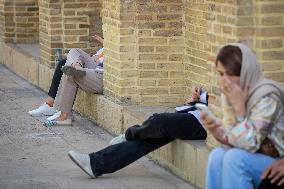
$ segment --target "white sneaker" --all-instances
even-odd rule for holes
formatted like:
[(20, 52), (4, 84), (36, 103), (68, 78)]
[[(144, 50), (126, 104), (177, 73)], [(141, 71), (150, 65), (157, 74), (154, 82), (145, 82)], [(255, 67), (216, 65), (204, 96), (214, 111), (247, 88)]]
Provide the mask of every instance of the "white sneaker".
[(96, 177), (93, 173), (91, 168), (90, 159), (89, 155), (88, 154), (84, 154), (74, 151), (72, 151), (72, 150), (68, 152), (68, 155), (75, 164), (77, 165), (86, 173), (92, 178), (96, 178)]
[(48, 121), (52, 121), (60, 117), (61, 113), (61, 111), (59, 111), (57, 112), (51, 116), (45, 119)]
[(56, 120), (48, 120), (43, 123), (43, 124), (45, 127), (56, 126), (70, 126), (72, 125), (72, 121), (69, 117), (68, 119), (61, 121), (54, 119)]
[(39, 107), (36, 109), (32, 110), (28, 112), (31, 116), (42, 116), (44, 115), (49, 116), (54, 114), (58, 111), (53, 107), (51, 107), (46, 103), (43, 104)]
[(109, 143), (109, 145), (113, 145), (124, 142), (125, 140), (126, 142), (125, 134), (122, 134), (112, 139)]

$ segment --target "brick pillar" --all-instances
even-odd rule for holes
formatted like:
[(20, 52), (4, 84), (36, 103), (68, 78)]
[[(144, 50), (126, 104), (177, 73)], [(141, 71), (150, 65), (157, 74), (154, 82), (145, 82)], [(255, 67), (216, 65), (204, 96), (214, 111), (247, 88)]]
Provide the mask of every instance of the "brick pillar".
[(173, 105), (183, 103), (185, 98), (185, 85), (183, 57), (184, 53), (184, 43), (182, 22), (183, 20), (183, 8), (182, 0), (170, 1), (154, 0), (152, 1), (145, 1), (137, 3), (137, 13), (136, 17), (137, 27), (137, 50), (138, 54), (137, 58), (137, 62), (139, 73), (138, 86), (140, 98), (139, 104), (143, 105)]
[(50, 68), (54, 67), (54, 59), (55, 57), (54, 52), (54, 48), (63, 48), (62, 39), (63, 32), (62, 27), (62, 8), (63, 0), (57, 0), (51, 1), (39, 0), (39, 8), (40, 12), (39, 17), (39, 25), (40, 35), (39, 33), (40, 41), (40, 52), (41, 64), (43, 64), (49, 67)]
[(256, 29), (255, 46), (254, 48), (258, 56), (258, 60), (262, 63), (262, 67), (267, 77), (282, 83), (284, 85), (284, 15), (284, 1), (271, 1), (267, 0), (263, 1), (255, 1), (256, 19)]
[(54, 60), (55, 56), (54, 51), (55, 48), (62, 48), (66, 49), (75, 48), (81, 48), (89, 52), (97, 50), (99, 46), (90, 38), (92, 32), (89, 30), (94, 30), (96, 34), (102, 35), (102, 26), (100, 15), (101, 6), (98, 0), (92, 0), (81, 2), (80, 0), (72, 1), (66, 0), (46, 1), (40, 0), (40, 34), (41, 56), (41, 63), (49, 66), (50, 67), (54, 67)]
[(121, 1), (104, 1), (104, 30), (106, 55), (105, 72), (104, 78), (105, 80), (105, 94), (106, 94), (122, 102), (144, 105), (162, 105), (178, 103), (184, 100), (184, 82), (183, 78), (184, 70), (183, 61), (182, 13), (182, 1), (177, 1), (173, 2), (156, 0), (154, 1), (129, 1), (123, 0)]
[(15, 20), (15, 38), (14, 42), (19, 43), (38, 43), (39, 35), (39, 16), (38, 18), (39, 13), (38, 0), (27, 0), (25, 1), (15, 1), (14, 7), (15, 13), (14, 22)]
[(111, 1), (103, 0), (103, 28), (105, 40), (104, 41), (105, 54), (106, 54), (104, 69), (105, 69), (104, 76), (104, 93), (109, 96), (121, 102), (128, 102), (132, 100), (137, 101), (138, 94), (137, 89), (138, 82), (137, 81), (138, 71), (137, 71), (136, 48), (135, 27), (136, 5), (136, 1), (116, 0)]
[(38, 42), (38, 7), (37, 0), (20, 1), (14, 0), (3, 0), (0, 2), (1, 8), (0, 7), (1, 31), (1, 37), (5, 43), (34, 43)]
[(6, 43), (10, 43), (14, 42), (15, 35), (15, 31), (14, 14), (14, 1), (6, 0), (2, 0), (1, 3), (1, 37), (3, 42)]
[(0, 38), (0, 42), (2, 42), (4, 38), (4, 33), (5, 29), (4, 20), (5, 19), (4, 14), (4, 5), (5, 7), (4, 2), (4, 0), (0, 0), (0, 31), (1, 35)]

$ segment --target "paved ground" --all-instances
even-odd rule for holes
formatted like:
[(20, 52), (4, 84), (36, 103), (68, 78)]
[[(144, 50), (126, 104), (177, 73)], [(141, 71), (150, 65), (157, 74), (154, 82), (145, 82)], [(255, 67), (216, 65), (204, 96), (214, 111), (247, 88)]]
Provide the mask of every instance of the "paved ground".
[(98, 150), (106, 146), (108, 141), (113, 137), (86, 119), (75, 114), (75, 121), (74, 126), (68, 127), (60, 127), (46, 128), (41, 125), (44, 118), (33, 118), (28, 115), (27, 111), (40, 104), (46, 97), (45, 93), (15, 75), (0, 64), (0, 189), (51, 189), (64, 188), (68, 189), (101, 188), (107, 189), (111, 188), (128, 189), (156, 189), (160, 188), (167, 189), (179, 188), (186, 189), (194, 189), (189, 184), (180, 179), (156, 165), (145, 157), (135, 163), (113, 174), (105, 175), (97, 179), (91, 179), (70, 161), (66, 153), (72, 149), (76, 149), (82, 152), (90, 152)]

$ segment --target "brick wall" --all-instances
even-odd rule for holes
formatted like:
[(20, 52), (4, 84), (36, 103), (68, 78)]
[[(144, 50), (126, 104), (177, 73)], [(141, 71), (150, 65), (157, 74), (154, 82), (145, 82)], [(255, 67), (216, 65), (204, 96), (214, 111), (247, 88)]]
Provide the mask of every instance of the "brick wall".
[(15, 10), (14, 16), (15, 28), (15, 38), (14, 42), (17, 43), (38, 43), (39, 35), (39, 13), (38, 0), (26, 0), (24, 1), (15, 1), (14, 12)]
[(3, 0), (1, 2), (2, 7), (1, 14), (2, 18), (0, 19), (2, 20), (1, 24), (2, 34), (1, 36), (3, 40), (3, 42), (8, 42), (6, 43), (14, 42), (15, 35), (14, 12), (14, 3), (13, 1)]
[(0, 41), (2, 42), (4, 37), (4, 29), (5, 31), (4, 25), (4, 21), (5, 17), (4, 14), (4, 0), (0, 0), (0, 33), (1, 33), (0, 37)]
[(284, 1), (278, 0), (280, 1), (273, 1), (266, 0), (262, 1), (255, 1), (256, 16), (257, 15), (255, 19), (256, 25), (255, 50), (258, 56), (259, 61), (262, 63), (262, 67), (265, 72), (265, 75), (268, 77), (284, 84)]
[(0, 3), (1, 29), (2, 33), (1, 37), (5, 43), (38, 43), (38, 19), (39, 21), (38, 14), (38, 7), (37, 0), (15, 1), (2, 0)]
[(98, 0), (90, 0), (86, 1), (74, 0), (61, 0), (49, 1), (39, 0), (40, 12), (40, 41), (41, 63), (46, 65), (50, 67), (54, 67), (55, 51), (56, 48), (68, 49), (73, 48), (81, 48), (89, 53), (97, 50), (100, 46), (91, 39), (92, 31), (100, 35), (102, 34), (102, 24), (100, 15), (101, 5)]
[(112, 0), (108, 1), (104, 0), (103, 3), (103, 28), (105, 40), (104, 39), (105, 56), (106, 54), (104, 69), (105, 69), (104, 76), (104, 85), (105, 89), (104, 93), (109, 96), (116, 100), (123, 101), (127, 101), (137, 94), (137, 88), (138, 84), (137, 79), (137, 67), (135, 37), (135, 18), (136, 12), (135, 1), (128, 1)]
[(137, 3), (137, 13), (136, 17), (137, 31), (137, 66), (139, 71), (138, 80), (138, 91), (140, 96), (139, 103), (142, 105), (171, 105), (183, 102), (185, 97), (185, 80), (183, 59), (184, 51), (184, 42), (182, 26), (183, 12), (182, 0), (171, 1), (159, 0), (153, 0), (151, 1), (144, 1)]
[(182, 1), (165, 1), (155, 0), (153, 1), (104, 1), (104, 30), (106, 55), (105, 72), (105, 94), (109, 95), (122, 102), (133, 103), (137, 103), (141, 105), (163, 105), (176, 103), (184, 100), (184, 76), (183, 53), (182, 18)]

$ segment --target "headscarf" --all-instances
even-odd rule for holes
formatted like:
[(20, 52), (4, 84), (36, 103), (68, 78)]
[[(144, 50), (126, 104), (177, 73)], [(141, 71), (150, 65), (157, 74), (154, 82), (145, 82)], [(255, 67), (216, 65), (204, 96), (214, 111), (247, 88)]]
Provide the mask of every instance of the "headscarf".
[[(240, 86), (243, 90), (247, 87), (249, 87), (249, 92), (248, 96), (246, 100), (246, 115), (250, 114), (250, 111), (254, 104), (264, 97), (271, 93), (276, 94), (281, 100), (284, 104), (284, 90), (282, 86), (278, 83), (272, 80), (266, 79), (263, 75), (262, 71), (255, 55), (250, 48), (243, 44), (239, 43), (231, 43), (227, 45), (229, 45), (238, 47), (241, 51), (242, 55), (241, 71), (240, 78)], [(235, 122), (234, 117), (232, 110), (232, 106), (230, 104), (227, 99), (226, 100), (223, 94), (221, 99), (223, 108), (223, 125), (225, 126), (233, 124)]]
[(242, 55), (242, 62), (241, 66), (240, 85), (243, 90), (244, 88), (248, 86), (249, 88), (249, 92), (248, 97), (246, 103), (246, 109), (249, 110), (255, 104), (252, 104), (256, 102), (265, 96), (266, 96), (271, 93), (273, 93), (277, 95), (282, 101), (283, 104), (284, 100), (284, 91), (283, 86), (282, 86), (278, 83), (272, 80), (270, 80), (264, 77), (259, 64), (255, 55), (250, 48), (243, 44), (239, 43), (232, 43), (228, 45), (230, 45), (238, 47), (241, 51)]

